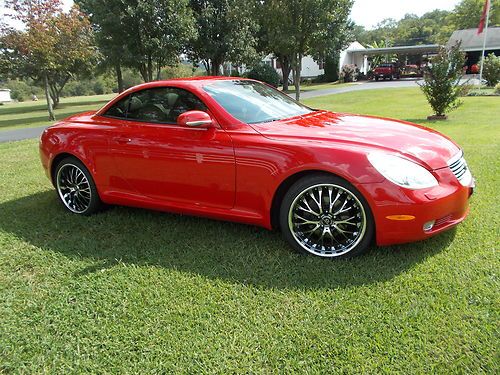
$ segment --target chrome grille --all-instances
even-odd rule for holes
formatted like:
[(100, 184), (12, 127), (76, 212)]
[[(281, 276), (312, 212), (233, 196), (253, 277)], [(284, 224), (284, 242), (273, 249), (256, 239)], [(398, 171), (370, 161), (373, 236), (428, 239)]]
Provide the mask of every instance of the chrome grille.
[(467, 186), (471, 185), (472, 181), (472, 176), (468, 167), (466, 161), (463, 156), (463, 152), (461, 151), (451, 159), (447, 162), (450, 169), (463, 186)]

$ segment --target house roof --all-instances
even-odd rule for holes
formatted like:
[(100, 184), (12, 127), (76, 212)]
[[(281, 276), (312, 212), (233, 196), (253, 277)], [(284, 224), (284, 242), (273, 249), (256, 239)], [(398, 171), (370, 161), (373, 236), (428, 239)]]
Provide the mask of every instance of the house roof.
[[(461, 48), (465, 51), (481, 51), (483, 47), (483, 43), (485, 34), (485, 30), (484, 32), (478, 35), (477, 32), (477, 28), (472, 29), (458, 30), (454, 31), (452, 35), (447, 43), (447, 47), (451, 47), (459, 41), (461, 41)], [(487, 31), (486, 48), (488, 50), (493, 50), (500, 49), (500, 27), (489, 27)]]

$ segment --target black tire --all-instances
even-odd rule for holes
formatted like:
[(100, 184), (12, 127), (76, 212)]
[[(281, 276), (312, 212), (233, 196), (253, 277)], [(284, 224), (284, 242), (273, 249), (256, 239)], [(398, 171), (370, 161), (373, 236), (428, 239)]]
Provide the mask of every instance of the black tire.
[[(285, 195), (280, 206), (279, 220), (282, 233), (287, 242), (299, 253), (329, 258), (350, 258), (364, 253), (369, 247), (374, 237), (375, 227), (373, 216), (367, 201), (353, 185), (343, 179), (333, 175), (323, 174), (316, 174), (302, 178), (292, 185)], [(302, 207), (307, 207), (316, 211), (323, 211), (321, 219), (311, 213), (306, 213)], [(321, 248), (314, 248), (313, 242), (319, 230), (321, 239)], [(309, 235), (300, 232), (301, 225), (311, 225), (303, 232), (309, 232), (311, 227), (315, 228), (320, 225), (316, 230)], [(313, 191), (317, 191), (318, 195), (313, 201), (305, 202)], [(347, 202), (352, 205), (352, 209), (340, 214)], [(330, 246), (324, 244), (325, 231), (329, 235)], [(313, 207), (313, 202), (321, 201), (321, 206), (331, 207), (327, 210), (319, 207), (317, 203)], [(348, 218), (358, 223), (351, 222), (347, 223), (345, 216), (350, 216), (354, 214), (354, 218)], [(307, 220), (318, 220), (311, 224), (307, 224)], [(304, 216), (298, 219), (297, 212)], [(333, 199), (333, 194), (338, 194), (337, 198)], [(309, 237), (309, 242), (305, 241), (305, 237)], [(347, 232), (351, 227), (354, 232)], [(354, 237), (348, 241), (347, 236)], [(339, 211), (337, 208), (344, 202)], [(293, 222), (298, 220), (306, 222)]]
[(375, 81), (378, 81), (379, 79), (379, 77), (375, 77)]
[(69, 211), (75, 214), (87, 216), (97, 212), (103, 207), (93, 178), (89, 171), (81, 161), (74, 157), (67, 157), (60, 161), (57, 165), (54, 171), (53, 179), (57, 194), (62, 205)]

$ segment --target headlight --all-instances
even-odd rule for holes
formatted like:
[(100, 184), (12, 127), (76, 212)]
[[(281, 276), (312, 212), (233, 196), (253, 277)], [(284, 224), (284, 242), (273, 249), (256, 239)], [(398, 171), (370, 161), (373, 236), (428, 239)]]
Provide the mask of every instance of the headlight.
[(375, 169), (387, 179), (399, 186), (410, 189), (419, 189), (432, 187), (438, 185), (438, 182), (434, 176), (427, 170), (421, 166), (413, 162), (396, 156), (379, 153), (373, 153), (368, 155), (368, 159)]

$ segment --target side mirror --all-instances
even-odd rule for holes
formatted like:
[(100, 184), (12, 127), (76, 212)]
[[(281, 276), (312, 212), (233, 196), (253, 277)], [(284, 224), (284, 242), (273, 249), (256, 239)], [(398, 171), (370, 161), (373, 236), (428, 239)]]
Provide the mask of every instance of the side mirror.
[(212, 119), (208, 113), (201, 111), (195, 110), (185, 112), (178, 116), (177, 120), (177, 124), (181, 126), (194, 127), (202, 127), (206, 128), (211, 127), (214, 123)]

